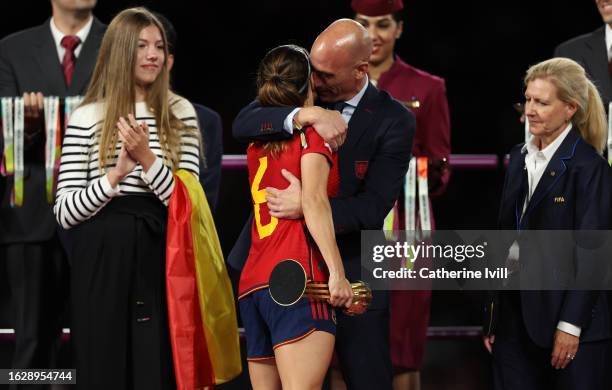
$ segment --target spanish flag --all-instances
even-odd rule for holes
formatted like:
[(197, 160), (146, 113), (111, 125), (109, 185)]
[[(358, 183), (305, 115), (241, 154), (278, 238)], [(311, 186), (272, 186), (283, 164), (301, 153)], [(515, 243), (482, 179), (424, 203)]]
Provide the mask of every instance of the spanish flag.
[(214, 223), (202, 187), (193, 174), (184, 170), (178, 170), (175, 175), (175, 186), (170, 200), (167, 236), (166, 281), (171, 343), (177, 386), (179, 390), (194, 390), (227, 382), (240, 374), (241, 370), (240, 349), (233, 291), (227, 272)]

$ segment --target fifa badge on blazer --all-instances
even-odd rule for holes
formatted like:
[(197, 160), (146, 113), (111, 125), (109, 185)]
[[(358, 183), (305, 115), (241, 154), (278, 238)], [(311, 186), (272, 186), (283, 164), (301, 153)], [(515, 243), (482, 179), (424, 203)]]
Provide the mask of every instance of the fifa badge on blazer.
[(556, 204), (560, 204), (565, 203), (565, 200), (563, 196), (558, 196), (560, 197), (555, 197), (553, 198), (553, 202)]
[(368, 164), (370, 163), (366, 160), (359, 160), (355, 161), (355, 173), (356, 177), (360, 179), (364, 179), (368, 169)]

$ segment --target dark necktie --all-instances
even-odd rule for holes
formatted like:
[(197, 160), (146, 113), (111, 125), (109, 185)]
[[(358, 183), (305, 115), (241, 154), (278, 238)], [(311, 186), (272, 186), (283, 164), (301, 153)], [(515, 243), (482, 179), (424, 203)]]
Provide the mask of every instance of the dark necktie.
[(332, 109), (338, 111), (342, 114), (344, 108), (349, 105), (346, 102), (342, 101), (340, 102), (335, 103), (332, 105)]
[(61, 46), (65, 48), (65, 51), (62, 63), (63, 72), (65, 77), (66, 85), (68, 87), (70, 87), (75, 64), (75, 58), (74, 51), (81, 42), (80, 38), (77, 36), (71, 35), (67, 35), (62, 38), (61, 42)]

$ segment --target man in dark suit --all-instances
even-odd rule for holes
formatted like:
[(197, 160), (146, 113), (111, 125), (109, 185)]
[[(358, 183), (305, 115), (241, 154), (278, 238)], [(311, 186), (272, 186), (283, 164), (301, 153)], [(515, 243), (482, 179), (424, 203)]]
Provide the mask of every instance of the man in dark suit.
[(612, 11), (611, 7), (607, 6), (607, 1), (603, 0), (595, 0), (596, 4), (605, 24), (592, 32), (571, 39), (558, 45), (554, 52), (554, 57), (566, 57), (574, 60), (581, 64), (589, 75), (597, 87), (606, 109), (608, 109), (608, 105), (612, 99), (612, 87), (610, 67), (610, 61), (612, 58)]
[(12, 180), (1, 178), (4, 182), (0, 200), (0, 258), (5, 260), (15, 315), (16, 346), (13, 364), (14, 368), (39, 368), (52, 367), (53, 353), (58, 339), (60, 326), (59, 319), (64, 308), (67, 265), (64, 254), (58, 239), (56, 222), (52, 210), (46, 199), (44, 151), (45, 137), (42, 121), (42, 100), (44, 95), (64, 97), (84, 94), (96, 60), (98, 49), (106, 27), (95, 18), (92, 13), (96, 0), (69, 1), (65, 0), (51, 0), (52, 17), (42, 25), (12, 34), (0, 41), (0, 96), (24, 96), (26, 117), (24, 192), (24, 198), (22, 207), (11, 207), (9, 201), (12, 188)]
[[(339, 158), (340, 191), (336, 198), (330, 199), (337, 240), (348, 280), (361, 279), (360, 250), (360, 230), (381, 229), (384, 219), (396, 200), (408, 167), (415, 128), (414, 115), (386, 92), (379, 90), (370, 83), (367, 76), (368, 62), (372, 48), (371, 38), (363, 27), (352, 20), (343, 19), (333, 23), (316, 38), (311, 50), (314, 87), (321, 104), (337, 109), (348, 123), (345, 141), (338, 150)], [(388, 341), (388, 293), (376, 290), (369, 311), (359, 316), (350, 317), (339, 312), (337, 322), (336, 349), (345, 381), (350, 389), (392, 389), (392, 372)], [(262, 107), (256, 100), (241, 111), (234, 123), (234, 136), (240, 140), (278, 140), (291, 138), (293, 129), (312, 124), (322, 136), (334, 146), (342, 141), (342, 124), (337, 122), (337, 114), (318, 107), (302, 108), (298, 107), (280, 108)], [(290, 218), (301, 216), (299, 179), (284, 173), (290, 184), (286, 190), (268, 189), (268, 206), (275, 217)], [(248, 237), (241, 236), (228, 260), (232, 266), (240, 268), (248, 252)]]
[[(197, 115), (204, 149), (204, 158), (200, 168), (200, 182), (205, 192), (206, 197), (213, 215), (217, 205), (220, 185), (222, 167), (223, 145), (223, 132), (221, 119), (218, 113), (211, 109), (203, 105), (192, 102)], [(155, 16), (159, 19), (163, 26), (165, 31), (168, 44), (168, 65), (170, 72), (174, 65), (177, 40), (178, 36), (176, 30), (170, 20), (160, 13), (155, 13)]]

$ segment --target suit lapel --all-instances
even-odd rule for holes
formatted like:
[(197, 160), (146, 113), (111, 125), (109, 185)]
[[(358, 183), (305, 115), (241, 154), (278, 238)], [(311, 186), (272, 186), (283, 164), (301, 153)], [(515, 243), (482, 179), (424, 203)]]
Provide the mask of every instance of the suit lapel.
[(355, 110), (349, 122), (349, 126), (347, 132), (347, 137), (345, 143), (341, 149), (351, 149), (357, 145), (368, 128), (370, 128), (371, 123), (374, 116), (374, 107), (377, 94), (377, 89), (370, 83), (364, 95)]
[(95, 18), (94, 19), (90, 32), (87, 37), (76, 61), (74, 72), (72, 79), (72, 83), (68, 91), (68, 95), (80, 95), (85, 93), (88, 81), (89, 81), (97, 59), (97, 55), (103, 34), (105, 30), (105, 26)]
[(39, 63), (41, 73), (47, 75), (43, 78), (47, 82), (49, 91), (57, 91), (57, 95), (62, 96), (66, 95), (66, 87), (62, 68), (60, 63), (48, 20), (48, 21), (39, 27), (39, 38), (36, 43), (38, 50), (37, 60)]
[(525, 154), (520, 151), (511, 159), (517, 158), (517, 161), (510, 165), (508, 175), (512, 178), (519, 178), (518, 180), (514, 180), (509, 183), (510, 187), (507, 189), (510, 197), (509, 199), (514, 199), (515, 213), (515, 227), (518, 229), (520, 225), (520, 221), (522, 216), (523, 206), (525, 198), (526, 190), (528, 186), (527, 181), (527, 176), (525, 168)]
[(599, 90), (604, 98), (604, 103), (608, 103), (612, 95), (612, 84), (610, 78), (608, 59), (607, 55), (608, 51), (605, 44), (605, 28), (603, 27), (598, 29), (591, 34), (586, 42), (586, 45), (590, 51), (584, 58), (590, 60), (585, 66), (590, 69), (591, 77), (595, 80)]
[(522, 220), (526, 220), (530, 212), (534, 210), (566, 172), (567, 168), (566, 161), (572, 158), (575, 151), (575, 147), (579, 141), (580, 137), (575, 130), (571, 130), (561, 144), (551, 159), (546, 168), (532, 195)]

